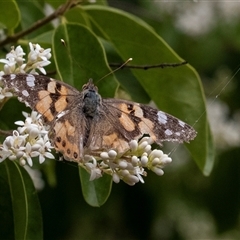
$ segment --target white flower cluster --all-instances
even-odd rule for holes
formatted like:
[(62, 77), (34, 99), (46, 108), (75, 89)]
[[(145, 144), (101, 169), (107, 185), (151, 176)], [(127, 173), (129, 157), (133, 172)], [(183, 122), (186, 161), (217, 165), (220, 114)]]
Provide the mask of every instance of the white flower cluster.
[(13, 131), (13, 135), (7, 137), (0, 148), (0, 163), (7, 158), (10, 160), (14, 160), (19, 159), (20, 164), (24, 166), (27, 162), (29, 166), (33, 166), (33, 162), (32, 158), (37, 157), (39, 158), (39, 162), (40, 164), (44, 162), (46, 157), (47, 158), (53, 159), (54, 157), (50, 152), (53, 147), (52, 147), (48, 137), (48, 131), (42, 122), (41, 115), (34, 111), (30, 115), (24, 112), (22, 114), (26, 117), (25, 122), (21, 121), (15, 122), (15, 124), (21, 126), (17, 128), (19, 129)]
[(32, 44), (31, 42), (29, 43), (30, 51), (27, 58), (27, 63), (23, 57), (26, 55), (21, 46), (17, 46), (16, 48), (12, 47), (12, 50), (7, 54), (5, 59), (0, 59), (0, 63), (3, 63), (4, 65), (3, 71), (0, 71), (0, 102), (7, 98), (11, 97), (12, 93), (7, 91), (7, 90), (2, 87), (1, 78), (1, 76), (5, 74), (18, 73), (29, 73), (38, 74), (36, 70), (38, 69), (38, 70), (44, 74), (46, 74), (44, 67), (50, 64), (49, 58), (50, 60), (51, 56), (51, 50), (50, 48), (46, 49), (44, 49), (38, 44)]
[(129, 151), (120, 156), (118, 154), (115, 150), (111, 150), (107, 152), (102, 152), (100, 155), (101, 160), (97, 160), (92, 156), (85, 156), (84, 162), (80, 164), (90, 173), (90, 180), (96, 179), (102, 176), (102, 172), (113, 176), (113, 182), (117, 183), (121, 180), (130, 185), (134, 185), (139, 181), (143, 183), (144, 181), (142, 177), (147, 175), (145, 168), (152, 171), (160, 176), (164, 173), (162, 169), (165, 165), (171, 162), (172, 160), (169, 156), (161, 151), (156, 149), (152, 150), (150, 145), (154, 142), (148, 137), (143, 137), (138, 143), (136, 140), (132, 140), (129, 144)]
[(6, 59), (0, 59), (0, 62), (5, 64), (4, 67), (4, 71), (1, 71), (1, 75), (5, 74), (16, 73), (25, 73), (25, 71), (26, 63), (24, 63), (25, 59), (23, 57), (25, 54), (21, 46), (17, 46), (16, 49), (13, 46), (12, 49), (6, 56)]
[[(19, 159), (21, 165), (25, 165), (27, 161), (29, 166), (33, 166), (33, 160), (31, 159), (38, 156), (40, 164), (44, 162), (45, 158), (55, 158), (50, 152), (53, 147), (52, 147), (48, 138), (48, 132), (46, 128), (43, 124), (41, 119), (41, 115), (33, 111), (30, 115), (26, 113), (22, 114), (26, 117), (25, 122), (21, 121), (17, 121), (16, 124), (20, 126), (17, 130), (14, 130), (12, 136), (8, 136), (0, 147), (0, 163), (7, 158), (11, 160)], [(5, 59), (0, 59), (0, 63), (4, 63), (3, 71), (0, 71), (0, 102), (4, 103), (6, 99), (13, 96), (13, 94), (7, 90), (9, 89), (3, 88), (1, 81), (1, 76), (5, 74), (18, 73), (32, 73), (37, 74), (36, 70), (38, 69), (40, 71), (44, 74), (46, 74), (44, 67), (50, 64), (49, 60), (51, 56), (51, 48), (43, 49), (39, 44), (35, 44), (29, 43), (30, 51), (27, 58), (27, 62), (25, 62), (24, 56), (26, 55), (21, 46), (17, 46), (16, 48), (12, 47), (11, 51), (7, 54)]]
[(30, 51), (28, 55), (27, 61), (25, 64), (25, 59), (22, 57), (27, 54), (23, 51), (23, 50), (21, 46), (17, 46), (16, 48), (12, 47), (12, 50), (6, 55), (6, 59), (0, 59), (0, 62), (5, 64), (4, 67), (4, 71), (1, 71), (0, 75), (6, 74), (17, 73), (26, 73), (26, 72), (30, 73), (37, 74), (36, 69), (40, 70), (43, 74), (46, 74), (46, 72), (44, 68), (42, 68), (52, 63), (48, 60), (51, 58), (51, 50), (50, 48), (46, 49), (44, 49), (38, 44), (32, 44), (31, 42), (29, 43)]
[(50, 64), (51, 62), (47, 60), (51, 58), (51, 50), (50, 48), (46, 49), (43, 49), (39, 44), (35, 44), (29, 43), (30, 48), (30, 52), (28, 55), (28, 64), (27, 62), (28, 71), (31, 69), (30, 73), (37, 74), (36, 69), (38, 69), (44, 74), (46, 74), (44, 67)]

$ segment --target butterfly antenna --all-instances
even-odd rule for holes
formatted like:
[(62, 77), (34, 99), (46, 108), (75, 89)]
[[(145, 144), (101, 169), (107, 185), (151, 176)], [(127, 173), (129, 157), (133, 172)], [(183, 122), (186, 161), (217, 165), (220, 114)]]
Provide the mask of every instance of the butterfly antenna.
[(134, 59), (130, 58), (129, 59), (122, 64), (122, 65), (115, 69), (110, 72), (98, 80), (96, 83), (100, 81), (110, 75), (122, 68), (128, 63)]
[(74, 61), (75, 64), (81, 69), (83, 69), (83, 67), (79, 64), (78, 63), (73, 56), (72, 54), (71, 56), (70, 50), (69, 52), (68, 46), (65, 40), (64, 39), (60, 39), (61, 43), (65, 48), (69, 58), (71, 57)]
[[(126, 61), (120, 66), (107, 74), (101, 78), (96, 82), (98, 82), (110, 75), (117, 71), (127, 64), (129, 62), (133, 60), (134, 59), (130, 58)], [(67, 50), (67, 45), (64, 39), (60, 39), (63, 46), (66, 47)]]

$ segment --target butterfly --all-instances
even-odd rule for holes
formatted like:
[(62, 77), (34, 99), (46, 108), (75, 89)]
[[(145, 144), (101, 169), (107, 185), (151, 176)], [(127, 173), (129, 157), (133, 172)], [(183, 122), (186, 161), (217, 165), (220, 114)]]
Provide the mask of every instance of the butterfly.
[(196, 131), (188, 124), (169, 114), (146, 105), (129, 101), (111, 98), (107, 99), (101, 97), (97, 88), (90, 79), (88, 83), (83, 86), (81, 92), (66, 83), (42, 75), (26, 74), (10, 74), (2, 76), (3, 84), (8, 88), (14, 91), (20, 101), (23, 102), (34, 110), (41, 114), (45, 122), (49, 127), (49, 137), (53, 145), (57, 151), (62, 153), (64, 158), (70, 161), (81, 162), (86, 154), (114, 149), (120, 154), (129, 150), (129, 142), (132, 140), (139, 140), (145, 135), (149, 135), (156, 144), (161, 145), (163, 141), (169, 141), (181, 143), (188, 142), (196, 137)]

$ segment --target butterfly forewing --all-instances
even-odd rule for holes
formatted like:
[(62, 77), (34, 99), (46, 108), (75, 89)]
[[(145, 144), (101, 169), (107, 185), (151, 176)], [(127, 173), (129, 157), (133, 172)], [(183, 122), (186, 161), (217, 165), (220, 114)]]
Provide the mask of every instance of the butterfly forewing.
[(8, 88), (13, 89), (15, 93), (18, 97), (20, 101), (25, 103), (25, 104), (43, 115), (46, 122), (50, 122), (55, 119), (56, 115), (72, 106), (75, 102), (78, 95), (79, 95), (79, 91), (61, 82), (45, 76), (29, 74), (13, 74), (2, 76), (3, 82)]

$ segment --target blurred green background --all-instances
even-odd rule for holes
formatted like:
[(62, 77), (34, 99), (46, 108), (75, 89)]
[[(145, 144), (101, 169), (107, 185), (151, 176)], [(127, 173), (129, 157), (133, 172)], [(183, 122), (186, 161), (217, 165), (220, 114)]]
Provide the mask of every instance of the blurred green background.
[[(240, 110), (240, 74), (236, 74), (239, 69), (240, 43), (240, 2), (223, 1), (177, 1), (120, 1), (110, 0), (110, 5), (132, 13), (140, 17), (151, 25), (157, 32), (180, 56), (191, 64), (197, 70), (201, 77), (208, 102), (208, 112), (212, 130), (214, 135), (216, 151), (216, 161), (212, 174), (208, 177), (203, 176), (182, 145), (171, 156), (174, 162), (166, 167), (164, 176), (159, 177), (150, 172), (144, 184), (139, 183), (133, 187), (128, 186), (124, 183), (113, 184), (113, 189), (110, 197), (103, 207), (97, 208), (91, 207), (84, 202), (79, 187), (79, 180), (78, 171), (71, 165), (56, 161), (57, 184), (56, 188), (45, 187), (39, 194), (43, 212), (44, 234), (44, 239), (170, 239), (240, 239)], [(171, 149), (176, 145), (172, 145), (166, 149)]]

